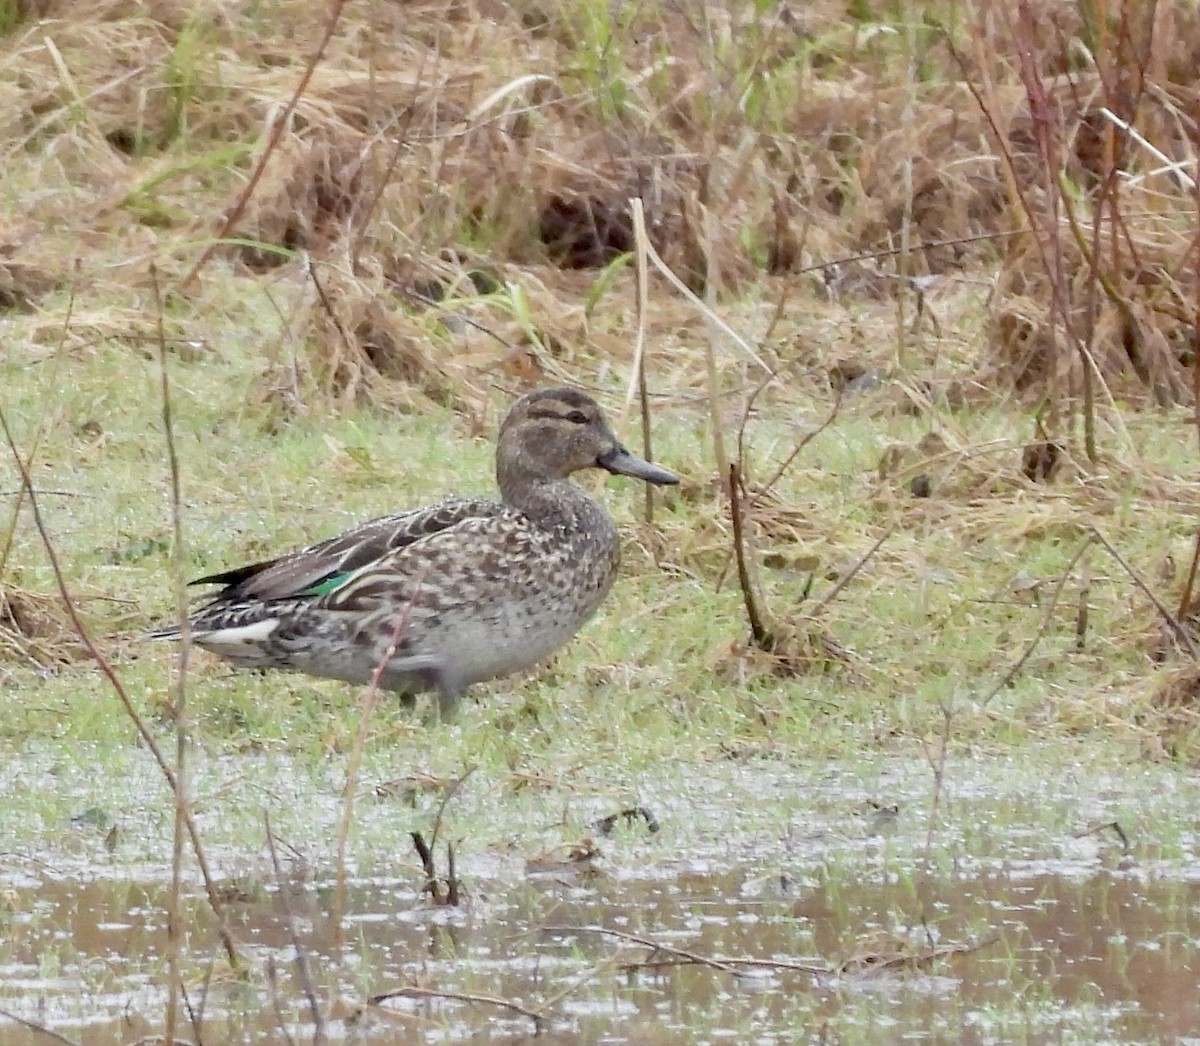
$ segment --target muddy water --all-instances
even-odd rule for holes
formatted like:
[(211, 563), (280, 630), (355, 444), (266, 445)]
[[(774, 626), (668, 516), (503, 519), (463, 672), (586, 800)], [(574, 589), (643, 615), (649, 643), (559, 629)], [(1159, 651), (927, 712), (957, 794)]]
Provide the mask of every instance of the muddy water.
[[(664, 831), (653, 837), (636, 823), (599, 844), (600, 857), (580, 862), (514, 861), (490, 853), (462, 854), (465, 903), (456, 909), (430, 906), (409, 860), (397, 875), (361, 876), (348, 883), (344, 943), (336, 945), (333, 882), (310, 866), (277, 879), (266, 867), (225, 885), (234, 935), (252, 970), (243, 980), (225, 974), (210, 920), (196, 890), (189, 893), (187, 998), (197, 1015), (192, 1042), (247, 1042), (312, 1041), (319, 1026), (328, 1041), (379, 1043), (505, 1042), (608, 1043), (1160, 1042), (1200, 1036), (1200, 909), (1192, 837), (1133, 835), (1127, 848), (1115, 830), (1068, 831), (1032, 825), (997, 780), (988, 792), (985, 768), (945, 821), (992, 823), (987, 832), (948, 832), (925, 857), (919, 819), (869, 811), (846, 826), (846, 805), (820, 810), (846, 783), (824, 775), (805, 813), (803, 839), (768, 837), (758, 825), (741, 838), (731, 820), (727, 853), (708, 842), (687, 853), (686, 837), (702, 835), (694, 823), (665, 845), (678, 804), (658, 810)], [(164, 890), (160, 881), (131, 881), (118, 867), (49, 865), (8, 855), (0, 860), (0, 1008), (86, 1044), (125, 1043), (160, 1032), (164, 995)], [(0, 1018), (0, 1044), (42, 1044), (46, 1036)], [(417, 996), (365, 1001), (408, 987)], [(296, 957), (300, 954), (313, 995), (305, 989)], [(536, 1012), (540, 1022), (494, 1000)]]

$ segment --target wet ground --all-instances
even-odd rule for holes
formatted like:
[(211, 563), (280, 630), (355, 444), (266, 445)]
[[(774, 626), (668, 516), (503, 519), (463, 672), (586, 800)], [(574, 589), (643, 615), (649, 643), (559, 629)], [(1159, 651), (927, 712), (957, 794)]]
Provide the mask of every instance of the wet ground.
[[(557, 835), (577, 841), (541, 848), (555, 832), (531, 833), (529, 849), (457, 838), (461, 905), (432, 905), (396, 809), (379, 801), (362, 816), (393, 823), (395, 855), (347, 882), (343, 940), (338, 943), (332, 866), (283, 848), (279, 873), (243, 860), (240, 874), (223, 879), (234, 935), (252, 971), (242, 979), (228, 975), (199, 890), (189, 890), (188, 997), (197, 1019), (187, 1036), (197, 1042), (278, 1042), (285, 1037), (371, 1043), (448, 1042), (637, 1043), (1160, 1042), (1200, 1035), (1200, 915), (1195, 804), (1200, 787), (1185, 770), (1155, 767), (1138, 774), (1032, 769), (1007, 760), (972, 760), (950, 767), (939, 813), (930, 821), (929, 767), (897, 761), (873, 769), (758, 765), (675, 770), (642, 795), (659, 831), (635, 815), (606, 837), (594, 820)], [(82, 1044), (128, 1042), (160, 1032), (164, 997), (164, 886), (159, 876), (142, 877), (99, 816), (75, 854), (49, 861), (10, 852), (0, 861), (0, 1008)], [(45, 1035), (0, 1019), (0, 1043), (45, 1043)], [(460, 801), (488, 810), (486, 781)]]

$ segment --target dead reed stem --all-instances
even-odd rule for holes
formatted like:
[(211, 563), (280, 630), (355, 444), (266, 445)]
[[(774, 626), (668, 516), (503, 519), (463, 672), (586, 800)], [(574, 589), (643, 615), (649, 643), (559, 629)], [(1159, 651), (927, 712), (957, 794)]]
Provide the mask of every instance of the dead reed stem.
[(750, 967), (802, 973), (812, 975), (824, 975), (834, 972), (832, 967), (821, 965), (763, 958), (711, 956), (667, 944), (646, 936), (596, 925), (576, 926), (552, 926), (541, 926), (542, 933), (567, 934), (589, 933), (604, 936), (650, 949), (652, 953), (661, 953), (688, 964), (702, 966), (738, 976), (743, 968)]
[(996, 695), (1013, 681), (1032, 655), (1048, 630), (1051, 619), (1065, 585), (1075, 565), (1095, 540), (1104, 540), (1094, 531), (1087, 535), (1065, 566), (1052, 591), (1050, 600), (1043, 614), (1042, 620), (1036, 633), (1016, 662), (1010, 667), (993, 687), (978, 703), (981, 708), (986, 707)]
[[(1200, 305), (1198, 303), (1194, 320), (1192, 339), (1193, 356), (1191, 370), (1194, 409), (1192, 417), (1199, 444), (1200, 442)], [(1191, 605), (1198, 571), (1200, 567), (1200, 526), (1198, 524), (1194, 540), (1192, 555), (1187, 576), (1179, 602), (1176, 616), (1182, 620)], [(1200, 283), (1200, 236), (1194, 244), (1194, 252), (1197, 257), (1196, 279)], [(1200, 190), (1196, 190), (1197, 196), (1200, 200)]]
[[(362, 757), (368, 733), (370, 720), (378, 701), (380, 679), (389, 662), (395, 655), (400, 639), (407, 627), (412, 607), (410, 602), (405, 604), (397, 619), (384, 655), (376, 666), (363, 699), (359, 725), (348, 763), (346, 781), (343, 792), (343, 809), (338, 830), (336, 864), (336, 885), (333, 910), (334, 934), (334, 945), (339, 954), (344, 946), (344, 911), (346, 884), (346, 853), (349, 830), (352, 823)], [(419, 573), (414, 590), (419, 590), (422, 577)]]
[(0, 1017), (62, 1046), (81, 1046), (81, 1044), (44, 1025), (23, 1017), (8, 1009), (0, 1008)]
[(306, 1001), (312, 1022), (312, 1046), (324, 1046), (328, 1040), (324, 1017), (311, 973), (307, 952), (297, 930), (296, 921), (284, 881), (282, 867), (270, 821), (269, 812), (264, 811), (264, 828), (270, 857), (278, 891), (279, 902), (282, 909), (289, 938), (295, 955), (294, 959), (297, 977)]
[[(637, 320), (637, 338), (635, 350), (635, 368), (640, 405), (643, 440), (643, 455), (646, 461), (653, 461), (652, 446), (651, 421), (646, 376), (645, 351), (645, 339), (648, 308), (648, 269), (646, 259), (646, 246), (648, 242), (645, 225), (644, 207), (641, 198), (630, 199), (634, 230), (636, 266)], [(653, 524), (654, 490), (652, 484), (644, 484), (645, 506), (645, 522), (649, 525)]]
[(488, 994), (449, 991), (415, 986), (408, 986), (372, 996), (368, 1001), (367, 1006), (378, 1006), (389, 999), (398, 998), (423, 999), (441, 999), (472, 1004), (490, 1006), (516, 1013), (529, 1019), (534, 1023), (535, 1032), (540, 1033), (546, 1020), (541, 1013), (512, 1000)]
[[(1193, 661), (1200, 661), (1200, 652), (1188, 630), (1179, 619), (1174, 616), (1148, 585), (1097, 527), (1093, 526), (1091, 530), (1091, 536), (1094, 540), (1099, 541), (1122, 568), (1134, 583), (1152, 603), (1162, 619), (1185, 647)], [(1071, 565), (1075, 562), (1073, 558)]]
[(728, 479), (732, 530), (735, 560), (741, 590), (753, 641), (758, 648), (768, 653), (774, 650), (774, 636), (765, 623), (754, 587), (748, 562), (742, 505), (742, 483), (738, 463), (730, 463), (728, 469)]
[(160, 286), (156, 267), (152, 265), (150, 271), (156, 309), (156, 331), (158, 336), (161, 411), (170, 482), (170, 507), (173, 540), (172, 570), (176, 599), (176, 612), (180, 628), (180, 642), (176, 675), (172, 689), (172, 709), (176, 738), (176, 758), (173, 791), (174, 810), (172, 848), (172, 867), (167, 915), (167, 955), (169, 980), (164, 1036), (166, 1042), (175, 1043), (183, 976), (181, 963), (183, 942), (182, 907), (184, 844), (189, 803), (187, 792), (187, 751), (188, 733), (186, 688), (191, 642), (190, 622), (187, 609), (180, 469), (174, 437), (168, 362)]
[(178, 291), (185, 292), (219, 246), (230, 237), (262, 177), (268, 163), (290, 123), (291, 118), (332, 38), (348, 0), (332, 0), (324, 34), (283, 112), (276, 117), (267, 143), (244, 189), (239, 195), (216, 237), (210, 241), (196, 261), (180, 282)]

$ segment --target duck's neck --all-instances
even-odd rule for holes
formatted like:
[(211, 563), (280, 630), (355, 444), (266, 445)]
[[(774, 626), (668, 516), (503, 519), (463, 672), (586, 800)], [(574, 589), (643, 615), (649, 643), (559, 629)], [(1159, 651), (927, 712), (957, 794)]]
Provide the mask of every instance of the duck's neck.
[(555, 527), (566, 525), (569, 529), (595, 527), (599, 518), (608, 519), (604, 509), (571, 479), (550, 479), (523, 474), (516, 470), (499, 470), (497, 477), (503, 502), (510, 507), (518, 509), (540, 526)]

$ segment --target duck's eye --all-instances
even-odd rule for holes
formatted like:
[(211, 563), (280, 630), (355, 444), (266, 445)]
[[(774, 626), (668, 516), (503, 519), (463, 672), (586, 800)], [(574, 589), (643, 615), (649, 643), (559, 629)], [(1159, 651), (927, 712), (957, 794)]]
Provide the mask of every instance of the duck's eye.
[(567, 420), (575, 424), (588, 424), (590, 420), (584, 412), (579, 410), (573, 410), (565, 415)]

